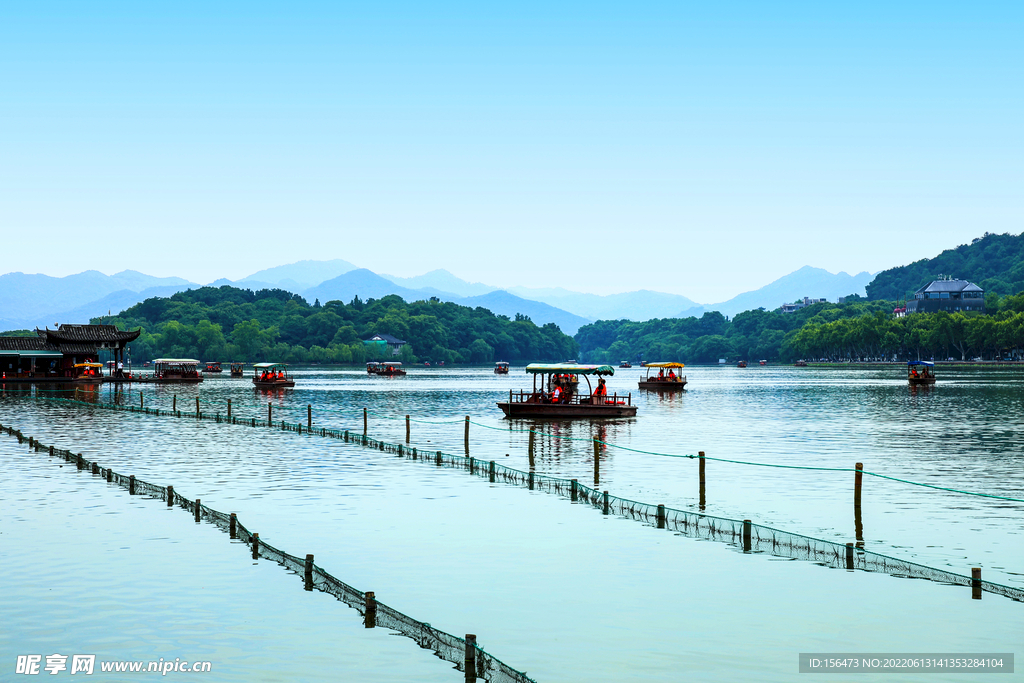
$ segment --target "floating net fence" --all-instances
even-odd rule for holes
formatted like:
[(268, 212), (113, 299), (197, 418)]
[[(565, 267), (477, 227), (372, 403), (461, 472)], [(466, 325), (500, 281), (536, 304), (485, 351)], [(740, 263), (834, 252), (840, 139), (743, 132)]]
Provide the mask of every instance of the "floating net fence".
[(420, 647), (432, 651), (438, 658), (454, 664), (456, 669), (463, 672), (467, 681), (491, 681), (497, 683), (537, 683), (523, 672), (514, 669), (489, 653), (477, 644), (473, 635), (461, 638), (413, 618), (377, 600), (372, 592), (359, 591), (312, 562), (312, 555), (302, 559), (267, 543), (239, 521), (236, 515), (224, 513), (182, 495), (171, 486), (161, 486), (113, 471), (71, 450), (48, 446), (12, 427), (0, 425), (0, 432), (17, 438), (20, 444), (28, 443), (29, 448), (76, 464), (77, 470), (85, 470), (128, 490), (130, 494), (151, 497), (189, 511), (197, 521), (204, 520), (217, 526), (251, 547), (253, 559), (268, 559), (303, 577), (307, 590), (318, 590), (332, 595), (361, 614), (366, 626), (389, 629), (411, 639)]
[(254, 418), (223, 417), (218, 413), (170, 411), (154, 408), (83, 402), (70, 399), (46, 399), (52, 401), (124, 412), (205, 420), (238, 425), (276, 429), (337, 439), (435, 466), (468, 471), (472, 475), (515, 486), (546, 492), (597, 508), (605, 514), (611, 514), (667, 529), (687, 537), (728, 543), (741, 547), (744, 552), (768, 554), (779, 557), (813, 562), (822, 566), (884, 573), (895, 577), (923, 579), (951, 585), (967, 586), (1024, 603), (1024, 588), (997, 583), (869, 551), (852, 543), (845, 544), (784, 531), (753, 523), (749, 520), (736, 520), (625, 499), (589, 487), (575, 480), (524, 471), (465, 455), (458, 455), (437, 451), (422, 451), (410, 446), (382, 441), (348, 429), (309, 426), (285, 421), (271, 421)]

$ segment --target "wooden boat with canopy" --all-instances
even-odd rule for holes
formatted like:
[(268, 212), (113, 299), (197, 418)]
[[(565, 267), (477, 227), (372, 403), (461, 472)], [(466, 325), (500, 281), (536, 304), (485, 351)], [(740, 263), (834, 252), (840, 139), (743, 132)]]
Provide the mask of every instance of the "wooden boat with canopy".
[(375, 374), (379, 376), (403, 376), (407, 374), (402, 368), (402, 362), (382, 361), (367, 362), (367, 370), (368, 374)]
[(233, 377), (242, 377), (244, 373), (244, 363), (240, 362), (232, 362), (230, 365), (230, 375)]
[[(647, 372), (640, 380), (638, 384), (640, 389), (660, 391), (684, 390), (687, 383), (687, 377), (677, 372), (686, 366), (682, 363), (674, 362), (654, 362), (645, 364)], [(652, 370), (657, 370), (656, 374), (652, 376)]]
[(154, 371), (153, 375), (132, 378), (132, 382), (155, 383), (198, 383), (203, 381), (203, 377), (198, 368), (200, 361), (193, 359), (176, 359), (162, 358), (153, 360)]
[(509, 374), (510, 366), (509, 362), (500, 361), (495, 363), (494, 374)]
[(74, 381), (89, 381), (98, 382), (102, 381), (103, 376), (102, 374), (103, 364), (94, 362), (84, 362), (73, 365)]
[(930, 385), (935, 383), (936, 379), (934, 373), (934, 363), (927, 361), (908, 361), (908, 381), (911, 386), (920, 385)]
[(204, 373), (222, 373), (222, 368), (221, 363), (216, 361), (210, 361), (205, 364)]
[[(521, 391), (517, 394), (510, 390), (508, 401), (497, 402), (507, 418), (536, 417), (567, 418), (589, 418), (634, 417), (638, 408), (631, 403), (631, 393), (623, 397), (596, 391), (589, 376), (597, 376), (599, 388), (603, 389), (601, 377), (614, 375), (614, 369), (609, 365), (589, 365), (570, 363), (529, 364), (525, 371), (533, 375), (533, 389), (530, 393)], [(587, 393), (577, 392), (572, 386), (580, 375), (585, 379), (588, 387)]]
[(286, 364), (282, 363), (257, 363), (252, 366), (254, 367), (253, 384), (259, 388), (287, 388), (294, 387), (295, 383), (289, 372)]

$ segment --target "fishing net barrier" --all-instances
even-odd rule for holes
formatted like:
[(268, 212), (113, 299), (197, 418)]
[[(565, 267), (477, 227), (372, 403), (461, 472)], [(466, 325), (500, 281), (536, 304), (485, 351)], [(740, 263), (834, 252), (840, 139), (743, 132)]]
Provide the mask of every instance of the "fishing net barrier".
[(318, 590), (331, 595), (360, 613), (367, 628), (375, 627), (388, 629), (412, 640), (421, 648), (432, 651), (438, 658), (454, 664), (456, 669), (464, 673), (466, 681), (486, 681), (498, 683), (537, 683), (525, 673), (512, 668), (479, 646), (474, 635), (462, 638), (433, 627), (428, 623), (417, 620), (377, 600), (374, 593), (360, 591), (337, 578), (312, 561), (312, 554), (304, 558), (292, 555), (268, 543), (246, 527), (234, 514), (227, 514), (184, 496), (172, 486), (162, 486), (116, 472), (71, 450), (48, 446), (12, 427), (0, 425), (0, 432), (18, 439), (19, 445), (27, 442), (29, 449), (76, 464), (77, 470), (86, 470), (103, 480), (128, 490), (130, 495), (139, 495), (165, 501), (168, 507), (179, 507), (191, 513), (197, 522), (204, 520), (215, 525), (251, 548), (253, 559), (270, 559), (303, 579), (305, 590)]
[(66, 403), (122, 412), (205, 420), (259, 428), (267, 428), (341, 440), (413, 461), (445, 468), (462, 470), (490, 481), (554, 494), (574, 502), (589, 505), (606, 515), (615, 515), (651, 526), (667, 529), (685, 537), (728, 543), (742, 549), (744, 553), (760, 554), (811, 562), (825, 567), (885, 573), (893, 577), (923, 579), (949, 585), (970, 586), (974, 592), (985, 591), (1024, 603), (1024, 588), (1006, 585), (980, 579), (980, 569), (974, 568), (970, 576), (928, 566), (864, 549), (861, 544), (843, 543), (815, 538), (754, 523), (750, 520), (737, 520), (620, 498), (587, 486), (576, 480), (524, 471), (465, 455), (458, 455), (437, 451), (420, 451), (415, 447), (378, 440), (352, 430), (253, 418), (225, 417), (218, 413), (187, 412), (47, 397), (48, 402)]

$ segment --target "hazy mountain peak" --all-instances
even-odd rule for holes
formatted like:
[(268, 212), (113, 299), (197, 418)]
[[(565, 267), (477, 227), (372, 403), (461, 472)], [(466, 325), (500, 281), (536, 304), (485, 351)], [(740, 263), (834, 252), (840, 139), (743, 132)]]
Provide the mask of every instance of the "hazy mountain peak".
[(331, 260), (303, 260), (292, 263), (260, 270), (236, 282), (241, 283), (252, 281), (263, 283), (270, 283), (288, 289), (297, 286), (304, 289), (313, 287), (351, 271), (358, 267), (347, 261), (340, 259)]

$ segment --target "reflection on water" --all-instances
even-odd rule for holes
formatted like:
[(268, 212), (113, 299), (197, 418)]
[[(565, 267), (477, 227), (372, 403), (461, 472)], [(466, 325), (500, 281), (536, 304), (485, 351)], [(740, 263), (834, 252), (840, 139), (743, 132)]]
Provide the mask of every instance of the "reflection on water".
[[(603, 517), (537, 491), (511, 489), (333, 440), (273, 430), (111, 412), (39, 401), (21, 389), (1, 393), (0, 421), (52, 442), (72, 445), (117, 469), (202, 498), (219, 509), (236, 511), (267, 538), (293, 553), (317, 552), (318, 563), (397, 606), (453, 632), (478, 631), (489, 650), (546, 681), (629, 677), (638, 651), (659, 653), (645, 679), (673, 681), (684, 664), (696, 680), (737, 680), (742, 671), (701, 671), (697, 655), (680, 650), (679, 642), (702, 642), (700, 650), (726, 653), (738, 637), (751, 647), (746, 678), (789, 681), (792, 664), (783, 655), (812, 640), (845, 649), (852, 643), (921, 646), (917, 639), (952, 646), (936, 624), (957, 620), (995, 644), (1023, 634), (1020, 604), (1006, 610), (987, 596), (974, 607), (957, 589), (881, 577), (863, 578), (790, 562), (768, 562), (754, 554), (737, 564), (728, 547), (647, 533), (668, 533)], [(693, 368), (686, 394), (633, 394), (641, 410), (632, 421), (506, 421), (494, 405), (524, 378), (473, 370), (416, 370), (396, 382), (355, 371), (313, 368), (296, 371), (297, 388), (267, 395), (229, 377), (208, 379), (201, 387), (145, 385), (142, 394), (148, 407), (192, 409), (198, 395), (204, 412), (225, 414), (228, 398), (238, 418), (265, 418), (269, 402), (275, 418), (304, 423), (309, 404), (316, 424), (362, 431), (362, 409), (368, 408), (369, 434), (396, 443), (405, 443), (405, 414), (412, 415), (411, 446), (462, 453), (465, 415), (472, 415), (470, 452), (477, 459), (587, 483), (621, 497), (759, 523), (963, 573), (981, 565), (986, 579), (1021, 586), (1024, 550), (1020, 521), (1024, 505), (913, 487), (864, 475), (860, 506), (855, 505), (855, 474), (764, 468), (682, 456), (705, 452), (712, 458), (852, 469), (860, 461), (865, 470), (945, 486), (1024, 498), (1020, 413), (1024, 372), (982, 370), (945, 371), (936, 386), (909, 390), (900, 370)], [(798, 606), (809, 604), (844, 613), (842, 636)], [(139, 388), (103, 385), (99, 400), (139, 405)], [(582, 620), (572, 606), (596, 596), (601, 609)], [(635, 379), (621, 375), (611, 378), (625, 394)], [(915, 620), (917, 603), (931, 605), (930, 618)], [(700, 628), (680, 622), (679, 614), (693, 614)], [(557, 656), (546, 643), (562, 642)], [(103, 562), (94, 552), (79, 559)]]

